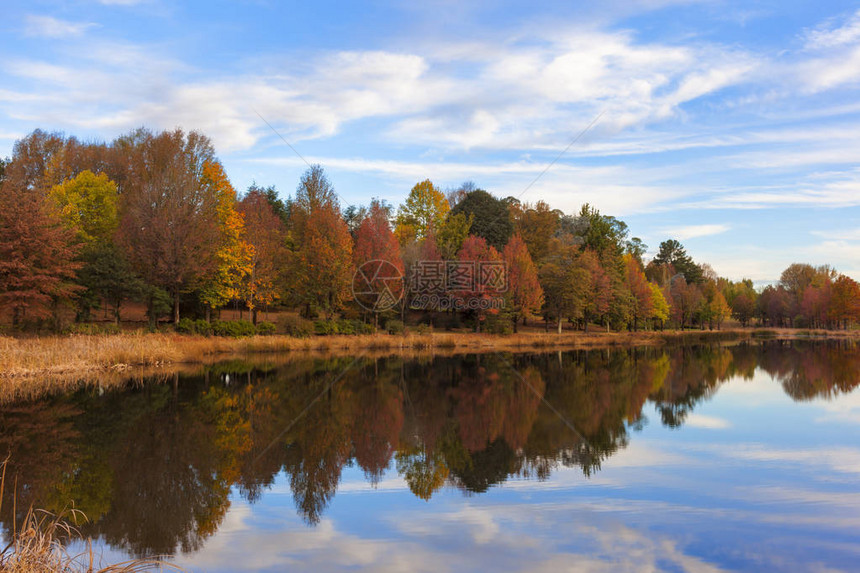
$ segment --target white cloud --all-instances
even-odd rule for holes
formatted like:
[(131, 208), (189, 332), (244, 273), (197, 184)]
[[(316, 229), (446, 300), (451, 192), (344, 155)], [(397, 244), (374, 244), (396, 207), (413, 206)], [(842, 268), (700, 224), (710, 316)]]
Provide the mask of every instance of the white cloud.
[(692, 427), (706, 429), (726, 429), (731, 427), (731, 423), (729, 421), (722, 418), (693, 413), (687, 416), (685, 420), (685, 425)]
[(667, 229), (663, 233), (682, 241), (688, 239), (709, 236), (723, 233), (731, 229), (730, 225), (725, 224), (704, 224), (700, 225), (692, 225)]
[(50, 16), (28, 15), (25, 20), (25, 34), (32, 36), (55, 38), (61, 38), (78, 36), (82, 35), (88, 30), (98, 25), (93, 23), (72, 22), (58, 19)]
[(833, 19), (829, 20), (806, 34), (805, 42), (807, 49), (822, 49), (836, 47), (855, 43), (860, 41), (860, 10), (858, 10), (841, 25), (836, 25)]

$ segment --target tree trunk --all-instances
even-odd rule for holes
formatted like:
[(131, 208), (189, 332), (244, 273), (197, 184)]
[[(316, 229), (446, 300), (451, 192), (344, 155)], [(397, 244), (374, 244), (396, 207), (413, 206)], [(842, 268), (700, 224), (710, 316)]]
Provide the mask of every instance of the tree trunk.
[(205, 314), (205, 318), (208, 323), (211, 323), (211, 306), (210, 308), (207, 304)]
[(562, 332), (562, 319), (560, 315), (557, 319), (557, 330), (558, 334), (561, 334)]
[(252, 322), (255, 326), (257, 325), (257, 321), (258, 313), (256, 306), (255, 308), (251, 310)]
[(178, 289), (174, 291), (173, 319), (174, 324), (178, 324), (180, 318), (179, 299), (179, 294)]

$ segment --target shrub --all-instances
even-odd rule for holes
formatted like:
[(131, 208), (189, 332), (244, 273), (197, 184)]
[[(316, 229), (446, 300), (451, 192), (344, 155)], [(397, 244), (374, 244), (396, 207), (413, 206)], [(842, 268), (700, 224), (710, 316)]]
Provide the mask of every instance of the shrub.
[(199, 319), (193, 320), (189, 318), (182, 318), (175, 326), (175, 331), (184, 334), (196, 334), (206, 336), (212, 335), (212, 325), (204, 319)]
[(419, 334), (425, 334), (432, 333), (432, 328), (431, 326), (427, 324), (421, 323), (422, 324), (418, 324), (415, 328), (415, 331)]
[(359, 320), (342, 320), (315, 321), (313, 324), (316, 335), (339, 335), (373, 334), (374, 327)]
[(256, 326), (256, 333), (259, 335), (273, 335), (276, 331), (276, 327), (273, 322), (259, 322)]
[(350, 323), (350, 327), (354, 334), (373, 334), (375, 330), (374, 326), (357, 319), (346, 321), (339, 321), (342, 323), (346, 322)]
[(194, 333), (205, 336), (210, 336), (212, 333), (212, 326), (209, 322), (204, 319), (198, 319), (194, 321)]
[(513, 333), (513, 325), (511, 319), (507, 316), (501, 314), (497, 315), (488, 314), (483, 324), (483, 328), (484, 332), (491, 334), (507, 335)]
[(333, 321), (323, 320), (318, 320), (313, 322), (314, 332), (318, 335), (332, 335), (338, 333), (337, 328), (337, 323)]
[(102, 325), (90, 323), (75, 323), (63, 330), (63, 334), (94, 335), (113, 335), (120, 334), (122, 331), (118, 325), (114, 324), (106, 324)]
[(293, 315), (284, 315), (278, 319), (278, 330), (290, 336), (301, 338), (307, 338), (314, 334), (315, 330), (315, 325), (312, 321)]
[(401, 321), (396, 319), (392, 319), (386, 324), (386, 328), (390, 334), (402, 334), (405, 329), (404, 323)]
[(195, 330), (194, 321), (189, 318), (182, 318), (175, 326), (176, 332), (184, 334), (194, 334)]
[(218, 321), (212, 324), (212, 330), (214, 335), (237, 338), (254, 336), (256, 333), (256, 329), (252, 322), (245, 320), (238, 320), (234, 321)]

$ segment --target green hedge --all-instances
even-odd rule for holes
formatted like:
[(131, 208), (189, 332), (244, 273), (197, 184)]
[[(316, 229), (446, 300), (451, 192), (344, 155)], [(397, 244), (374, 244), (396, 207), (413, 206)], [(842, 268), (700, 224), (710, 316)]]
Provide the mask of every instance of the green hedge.
[(374, 331), (374, 327), (359, 320), (343, 320), (313, 321), (314, 331), (317, 335), (343, 335), (372, 334)]
[(256, 329), (252, 322), (245, 320), (237, 320), (235, 321), (218, 321), (212, 323), (212, 331), (214, 335), (237, 338), (254, 336), (256, 333)]
[(307, 320), (295, 315), (284, 315), (278, 319), (278, 331), (293, 337), (302, 338), (306, 338), (312, 336), (315, 331), (313, 321)]
[(113, 335), (120, 334), (122, 331), (118, 325), (114, 324), (75, 323), (63, 330), (63, 334), (96, 335)]

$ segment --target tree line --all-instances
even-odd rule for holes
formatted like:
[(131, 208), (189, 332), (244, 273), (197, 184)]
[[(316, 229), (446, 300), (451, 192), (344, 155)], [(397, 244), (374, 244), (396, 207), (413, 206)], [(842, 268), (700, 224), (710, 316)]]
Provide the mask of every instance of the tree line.
[(299, 309), (304, 318), (344, 316), (372, 320), (351, 298), (354, 270), (368, 260), (386, 260), (408, 279), (421, 261), (504, 262), (505, 286), (477, 284), (456, 294), (462, 298), (503, 298), (503, 309), (472, 308), (458, 312), (427, 309), (410, 311), (408, 292), (403, 306), (372, 317), (373, 324), (411, 321), (508, 333), (537, 315), (560, 332), (567, 325), (587, 331), (592, 324), (610, 329), (719, 328), (729, 316), (747, 324), (842, 329), (860, 321), (860, 285), (828, 266), (793, 264), (784, 271), (778, 283), (756, 291), (751, 280), (733, 281), (718, 276), (709, 265), (695, 262), (676, 239), (662, 242), (654, 259), (644, 261), (646, 247), (622, 221), (585, 204), (576, 214), (566, 214), (542, 201), (530, 205), (512, 197), (498, 198), (470, 182), (446, 192), (428, 180), (417, 183), (399, 207), (374, 199), (366, 206), (343, 206), (323, 168), (314, 165), (304, 173), (293, 196), (282, 200), (275, 188), (254, 185), (240, 195), (232, 185), (209, 139), (199, 132), (135, 130), (108, 143), (88, 142), (38, 130), (15, 143), (12, 159), (0, 161), (0, 311), (13, 327), (62, 328), (64, 320), (90, 321), (98, 308), (111, 313), (118, 324), (122, 306), (132, 300), (145, 305), (151, 325), (166, 317), (179, 324), (181, 315), (210, 318), (227, 305), (248, 313), (255, 324), (259, 310), (274, 307)]

